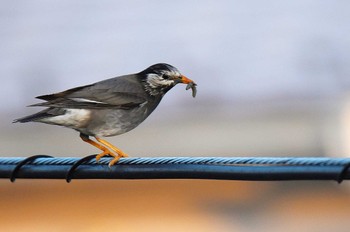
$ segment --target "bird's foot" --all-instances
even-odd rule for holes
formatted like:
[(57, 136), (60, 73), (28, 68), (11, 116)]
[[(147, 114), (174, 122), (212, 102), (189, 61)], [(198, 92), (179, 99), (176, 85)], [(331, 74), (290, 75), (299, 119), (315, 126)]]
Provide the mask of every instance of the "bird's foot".
[(110, 167), (117, 163), (118, 162), (120, 158), (127, 157), (128, 157), (128, 155), (122, 152), (119, 154), (115, 154), (109, 150), (107, 149), (101, 153), (97, 155), (96, 156), (96, 162), (98, 163), (101, 158), (105, 156), (112, 156), (113, 158), (109, 163), (108, 167), (109, 166)]
[(110, 167), (117, 163), (118, 162), (120, 158), (128, 157), (128, 155), (120, 150), (119, 150), (116, 156), (115, 154), (111, 155), (111, 156), (115, 157), (110, 161), (108, 166)]
[(110, 167), (117, 163), (118, 162), (120, 158), (128, 157), (128, 155), (120, 150), (118, 148), (118, 152), (117, 154), (119, 155), (112, 155), (114, 158), (110, 161), (108, 166)]
[(101, 153), (97, 155), (96, 156), (96, 162), (99, 163), (99, 161), (102, 157), (107, 156), (114, 156), (112, 157), (116, 156), (109, 150), (107, 149), (105, 150)]

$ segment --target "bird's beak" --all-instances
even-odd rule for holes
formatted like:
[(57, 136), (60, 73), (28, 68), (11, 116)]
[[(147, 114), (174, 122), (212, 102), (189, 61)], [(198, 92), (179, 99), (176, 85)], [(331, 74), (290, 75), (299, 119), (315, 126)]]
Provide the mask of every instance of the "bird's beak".
[(194, 83), (193, 81), (185, 76), (182, 75), (181, 78), (181, 83), (185, 84)]

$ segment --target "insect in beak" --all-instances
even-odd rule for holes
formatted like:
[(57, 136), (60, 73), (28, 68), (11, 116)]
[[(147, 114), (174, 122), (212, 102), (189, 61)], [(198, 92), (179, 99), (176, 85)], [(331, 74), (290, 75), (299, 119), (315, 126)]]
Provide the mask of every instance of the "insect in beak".
[(191, 88), (192, 90), (192, 96), (195, 97), (197, 92), (197, 89), (196, 88), (197, 84), (195, 83), (190, 79), (185, 76), (182, 75), (181, 78), (181, 82), (185, 84), (187, 84), (186, 89), (187, 90)]
[(197, 84), (193, 82), (189, 82), (186, 87), (186, 90), (189, 90), (191, 87), (192, 91), (192, 96), (195, 97), (197, 93), (197, 89), (196, 88)]

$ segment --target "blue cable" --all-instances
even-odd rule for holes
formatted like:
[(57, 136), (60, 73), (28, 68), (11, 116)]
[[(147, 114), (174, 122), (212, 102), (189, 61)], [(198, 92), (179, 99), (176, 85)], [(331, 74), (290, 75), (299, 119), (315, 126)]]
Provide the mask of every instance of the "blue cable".
[(109, 169), (108, 165), (110, 158), (106, 157), (102, 158), (98, 164), (94, 159), (95, 155), (89, 156), (82, 159), (76, 158), (57, 158), (42, 156), (37, 156), (25, 158), (14, 157), (0, 158), (0, 178), (9, 178), (13, 181), (17, 178), (63, 179), (66, 179), (68, 183), (72, 178), (77, 179), (191, 179), (207, 179), (268, 181), (277, 180), (335, 180), (339, 182), (350, 177), (349, 169), (350, 165), (350, 158), (301, 157), (154, 157), (132, 158), (123, 158), (114, 166)]

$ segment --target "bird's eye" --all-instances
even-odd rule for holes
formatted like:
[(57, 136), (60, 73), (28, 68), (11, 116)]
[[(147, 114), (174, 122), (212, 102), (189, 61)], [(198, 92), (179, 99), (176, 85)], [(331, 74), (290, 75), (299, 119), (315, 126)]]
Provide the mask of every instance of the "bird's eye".
[(167, 74), (163, 74), (162, 78), (165, 79), (169, 79), (169, 76)]

